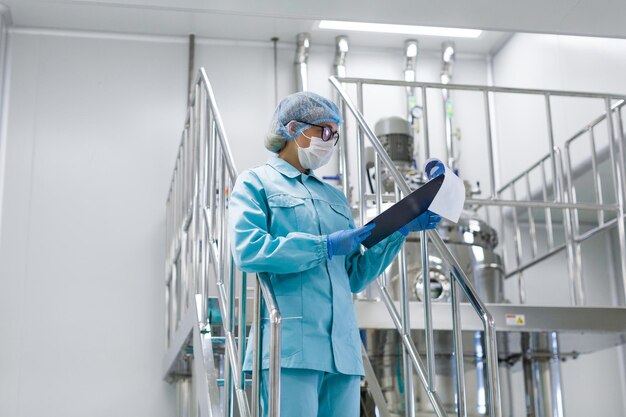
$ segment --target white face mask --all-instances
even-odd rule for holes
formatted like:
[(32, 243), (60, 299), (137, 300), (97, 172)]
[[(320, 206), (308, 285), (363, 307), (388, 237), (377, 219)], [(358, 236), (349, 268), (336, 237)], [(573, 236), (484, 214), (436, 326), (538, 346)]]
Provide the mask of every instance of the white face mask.
[(308, 148), (303, 148), (298, 145), (297, 140), (296, 143), (298, 146), (298, 155), (300, 163), (303, 168), (314, 170), (328, 163), (329, 162), (334, 150), (334, 141), (330, 140), (325, 142), (320, 138), (316, 137), (309, 137), (304, 135), (311, 140)]

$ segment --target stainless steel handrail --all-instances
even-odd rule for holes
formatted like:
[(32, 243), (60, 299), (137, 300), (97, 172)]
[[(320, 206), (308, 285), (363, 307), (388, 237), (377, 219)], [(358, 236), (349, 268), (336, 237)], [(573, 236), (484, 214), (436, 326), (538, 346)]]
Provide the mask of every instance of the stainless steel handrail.
[(406, 81), (382, 79), (357, 78), (351, 77), (332, 77), (340, 83), (381, 85), (403, 87), (410, 87), (424, 89), (441, 89), (484, 92), (529, 94), (542, 95), (547, 94), (551, 96), (575, 97), (598, 98), (603, 99), (608, 96), (613, 98), (626, 100), (626, 95), (586, 92), (580, 92), (560, 90), (546, 90), (504, 87), (487, 86), (464, 84), (447, 84), (428, 82)]
[[(243, 370), (243, 353), (246, 349), (247, 274), (236, 269), (230, 249), (227, 222), (228, 195), (235, 183), (238, 174), (211, 84), (204, 69), (200, 69), (192, 88), (183, 132), (166, 204), (166, 241), (167, 245), (166, 274), (166, 299), (168, 306), (166, 317), (168, 343), (181, 324), (181, 320), (191, 307), (198, 313), (196, 325), (202, 334), (210, 334), (213, 323), (208, 314), (209, 283), (215, 281), (219, 312), (221, 317), (225, 344), (223, 413), (227, 416), (231, 415), (233, 394), (236, 398), (240, 417), (250, 417), (251, 411), (245, 388), (246, 379)], [(270, 357), (269, 416), (276, 417), (280, 416), (280, 359), (281, 315), (270, 282), (261, 276), (254, 280), (256, 308), (264, 301), (270, 313)], [(194, 337), (193, 350), (198, 359), (206, 358), (207, 351), (212, 356), (211, 339)], [(210, 405), (199, 403), (200, 416), (216, 416), (216, 395), (210, 395)], [(206, 383), (193, 384), (197, 391), (192, 397), (202, 402), (206, 396)], [(258, 391), (253, 391), (252, 414), (258, 416)], [(195, 378), (209, 378), (209, 386), (216, 385), (215, 374), (197, 375), (191, 374)], [(252, 385), (259, 390), (259, 369), (254, 367)], [(205, 368), (194, 366), (194, 373), (205, 372)], [(257, 314), (254, 325), (260, 330), (259, 318)]]
[[(620, 219), (626, 219), (626, 168), (622, 110), (626, 102), (626, 96), (619, 94), (500, 87), (459, 84), (450, 84), (342, 77), (335, 79), (343, 85), (355, 85), (359, 104), (363, 101), (363, 86), (370, 85), (421, 88), (424, 128), (424, 146), (426, 158), (430, 157), (430, 150), (426, 93), (427, 89), (469, 91), (483, 93), (486, 123), (487, 157), (490, 190), (488, 198), (469, 198), (465, 202), (477, 209), (482, 208), (489, 219), (490, 207), (498, 208), (500, 213), (500, 240), (508, 277), (517, 275), (519, 283), (520, 302), (524, 303), (526, 298), (523, 271), (566, 248), (571, 303), (575, 305), (582, 305), (586, 302), (582, 281), (581, 242), (599, 233), (616, 227), (619, 235), (620, 268), (626, 295), (626, 228), (623, 221), (605, 221), (605, 213), (613, 214)], [(503, 186), (499, 185), (498, 161), (496, 151), (497, 139), (491, 130), (493, 105), (488, 96), (495, 93), (534, 95), (543, 98), (546, 116), (549, 153)], [(603, 114), (595, 118), (568, 140), (564, 152), (556, 145), (551, 102), (553, 97), (568, 97), (602, 99), (605, 109)], [(591, 136), (592, 162), (590, 169), (594, 170), (596, 202), (576, 202), (571, 172), (569, 146), (573, 140), (586, 136), (586, 131)], [(608, 137), (612, 138), (605, 156), (611, 160), (613, 188), (616, 201), (608, 203), (603, 200), (597, 166), (599, 156), (593, 138), (594, 129), (606, 120)], [(532, 208), (542, 209), (545, 216), (547, 249), (540, 248), (537, 242), (536, 215)], [(592, 210), (597, 212), (599, 225), (592, 230), (580, 231), (579, 210)], [(562, 247), (554, 231), (553, 209), (558, 209), (563, 218), (562, 224), (565, 237)], [(516, 208), (526, 208), (530, 249), (525, 255), (524, 250), (522, 227), (525, 226)], [(542, 179), (538, 200), (532, 193), (529, 176), (534, 169)], [(513, 217), (513, 239), (506, 239), (505, 214)], [(515, 183), (525, 181), (527, 199), (519, 199), (515, 189)], [(514, 262), (508, 260), (509, 253), (508, 246), (513, 244)], [(511, 198), (502, 198), (508, 192)]]
[[(501, 413), (497, 350), (494, 320), (481, 300), (467, 277), (436, 231), (430, 230), (427, 234), (429, 239), (443, 258), (450, 266), (454, 285), (458, 283), (481, 320), (484, 327), (487, 356), (487, 369), (489, 412), (491, 417), (500, 417)], [(424, 386), (437, 415), (442, 416), (446, 414), (436, 390), (434, 381), (434, 352), (431, 345), (427, 344), (426, 354), (429, 367), (425, 369), (418, 352), (409, 334), (410, 324), (405, 320), (401, 320), (396, 308), (384, 282), (379, 278), (378, 286), (396, 327), (401, 336), (404, 347)], [(340, 80), (332, 75), (329, 79), (356, 120), (359, 128), (369, 140), (377, 155), (383, 162), (395, 181), (396, 185), (404, 195), (408, 195), (411, 190), (402, 175), (397, 169), (380, 142), (348, 95), (343, 88), (340, 82), (349, 82), (350, 78)], [(432, 313), (429, 309), (430, 304), (425, 304), (425, 325), (427, 333), (432, 331)], [(460, 333), (460, 323), (457, 322), (459, 308), (457, 303), (452, 303), (453, 321)], [(457, 352), (463, 351), (460, 345), (460, 335), (453, 340)], [(357, 84), (357, 93), (360, 94), (363, 80), (353, 79)], [(424, 291), (430, 293), (429, 280), (424, 278), (425, 286)], [(359, 187), (360, 200), (363, 200), (363, 187)], [(408, 85), (422, 87), (421, 83), (404, 83)], [(427, 255), (424, 250), (426, 245), (422, 245), (422, 259)], [(458, 392), (459, 398), (464, 398), (464, 392)], [(404, 297), (404, 303), (408, 303), (408, 298)], [(464, 378), (461, 374), (456, 378)]]
[[(620, 183), (624, 179), (623, 173), (618, 172), (624, 161), (615, 152), (611, 153), (611, 143), (621, 144), (624, 138), (615, 138), (615, 130), (610, 121), (615, 115), (621, 124), (621, 110), (626, 104), (623, 99), (611, 104), (610, 97), (603, 95), (606, 111), (588, 123), (564, 142), (564, 151), (561, 158), (564, 174), (563, 185), (567, 185), (564, 194), (568, 201), (564, 202), (548, 202), (547, 190), (555, 187), (547, 183), (544, 171), (544, 166), (552, 154), (545, 155), (502, 186), (498, 191), (499, 196), (509, 190), (513, 193), (516, 185), (522, 180), (526, 182), (526, 193), (529, 200), (533, 197), (530, 187), (530, 175), (537, 169), (542, 169), (542, 191), (543, 201), (498, 201), (499, 205), (513, 207), (528, 207), (529, 224), (533, 227), (533, 215), (530, 209), (532, 207), (545, 209), (547, 231), (551, 232), (553, 227), (550, 209), (563, 209), (569, 219), (565, 229), (570, 233), (569, 239), (563, 245), (555, 246), (553, 237), (549, 234), (547, 252), (539, 254), (534, 250), (529, 261), (522, 264), (518, 262), (515, 269), (507, 271), (507, 277), (518, 275), (529, 268), (565, 249), (568, 249), (568, 261), (570, 265), (570, 279), (572, 290), (572, 299), (579, 304), (584, 304), (584, 291), (582, 287), (582, 262), (581, 243), (603, 231), (618, 227), (618, 233), (622, 234), (618, 219), (625, 219), (623, 204), (620, 200), (621, 187), (616, 187), (614, 191), (618, 200), (614, 203), (604, 202), (599, 167), (601, 157), (609, 159), (612, 167), (618, 167), (612, 171), (614, 185)], [(576, 188), (574, 181), (574, 170), (572, 162), (572, 148), (575, 143), (582, 141), (586, 136), (589, 140), (590, 160), (593, 182), (595, 203), (577, 203)], [(579, 210), (597, 211), (598, 225), (581, 234), (580, 227)], [(607, 145), (606, 152), (599, 152), (595, 136), (596, 130), (601, 123), (607, 121), (608, 136), (613, 138)], [(607, 222), (605, 219), (605, 212), (614, 213), (617, 217)], [(537, 244), (536, 234), (531, 233), (532, 248), (536, 248)], [(626, 253), (624, 239), (620, 238), (620, 253)], [(622, 265), (622, 274), (626, 276), (626, 265)], [(520, 249), (518, 246), (516, 258), (521, 259)], [(516, 224), (514, 228), (519, 229), (520, 225)], [(622, 128), (617, 130), (622, 135)], [(556, 198), (554, 190), (552, 196)], [(611, 114), (611, 118), (606, 117)]]

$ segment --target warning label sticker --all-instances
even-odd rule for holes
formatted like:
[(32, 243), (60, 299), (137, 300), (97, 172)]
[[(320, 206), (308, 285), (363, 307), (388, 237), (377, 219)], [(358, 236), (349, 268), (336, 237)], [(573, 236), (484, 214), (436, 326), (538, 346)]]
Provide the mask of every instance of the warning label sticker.
[(525, 315), (519, 314), (506, 314), (505, 319), (506, 317), (506, 324), (509, 326), (525, 326), (526, 322), (525, 317)]

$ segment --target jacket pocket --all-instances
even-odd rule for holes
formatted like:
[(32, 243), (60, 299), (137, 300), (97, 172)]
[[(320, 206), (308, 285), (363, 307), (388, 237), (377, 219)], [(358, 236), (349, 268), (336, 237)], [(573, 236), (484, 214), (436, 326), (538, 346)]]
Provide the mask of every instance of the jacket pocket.
[(278, 194), (268, 197), (268, 204), (270, 212), (270, 233), (275, 236), (284, 236), (293, 231), (298, 231), (300, 227), (296, 210), (304, 208), (304, 200), (285, 194)]
[(345, 229), (349, 229), (353, 220), (351, 211), (349, 207), (343, 204), (327, 203), (328, 207), (330, 208), (329, 212), (332, 217), (332, 222), (329, 218), (329, 226), (332, 231), (340, 230)]

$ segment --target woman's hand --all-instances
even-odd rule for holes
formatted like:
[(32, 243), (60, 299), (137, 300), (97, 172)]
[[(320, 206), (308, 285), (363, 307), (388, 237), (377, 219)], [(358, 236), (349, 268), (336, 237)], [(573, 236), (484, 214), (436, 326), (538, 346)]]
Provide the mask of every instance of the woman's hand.
[(335, 255), (346, 255), (353, 252), (365, 239), (371, 235), (371, 230), (375, 228), (376, 224), (373, 223), (354, 229), (341, 230), (328, 235), (327, 237), (328, 256), (330, 260)]
[(442, 217), (430, 211), (425, 211), (427, 212), (423, 213), (404, 226), (403, 226), (398, 230), (406, 237), (410, 232), (414, 232), (421, 231), (429, 229), (434, 229), (439, 221), (440, 221)]

